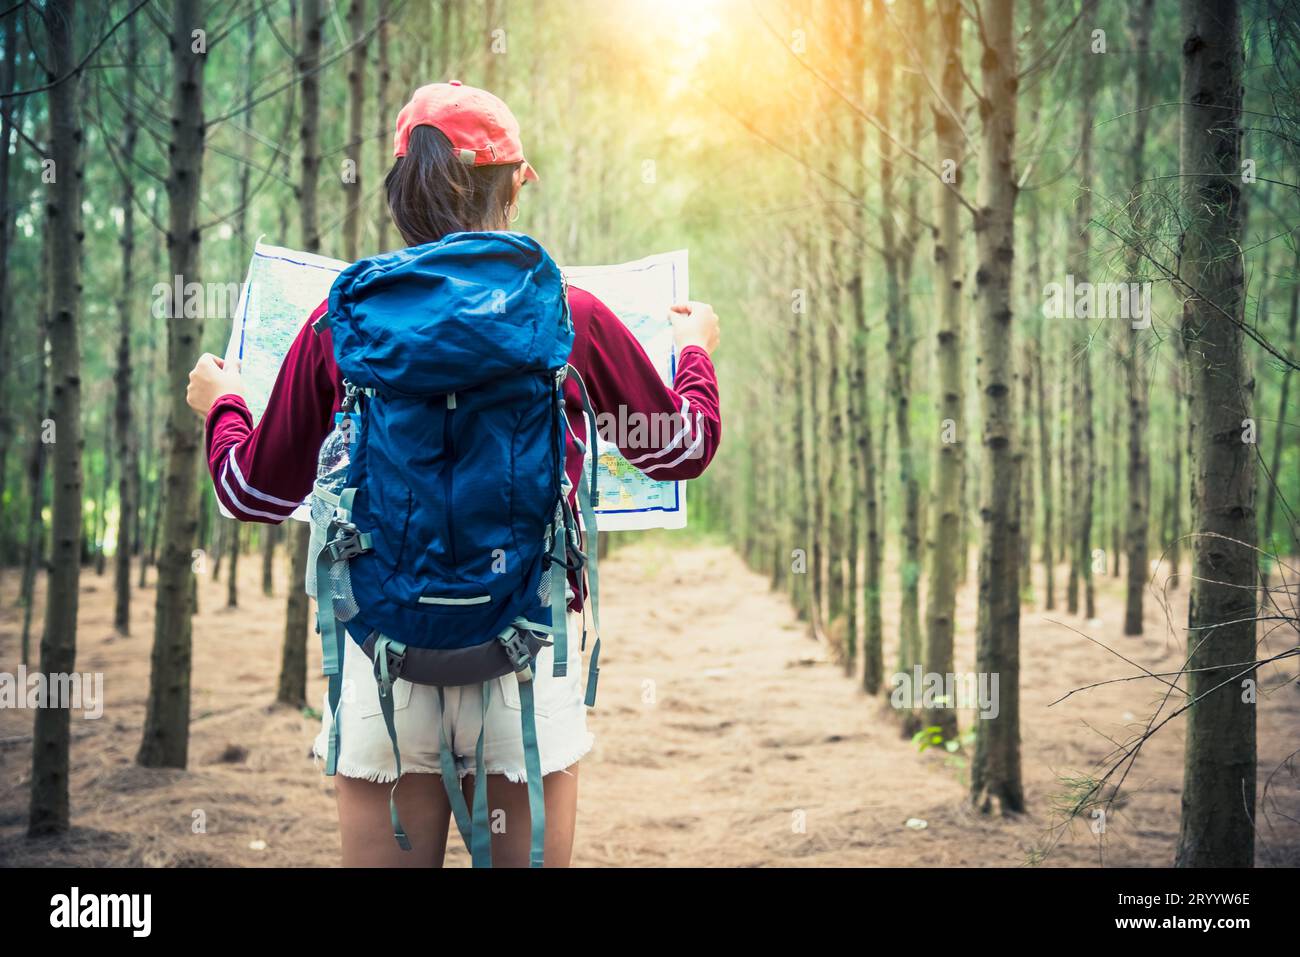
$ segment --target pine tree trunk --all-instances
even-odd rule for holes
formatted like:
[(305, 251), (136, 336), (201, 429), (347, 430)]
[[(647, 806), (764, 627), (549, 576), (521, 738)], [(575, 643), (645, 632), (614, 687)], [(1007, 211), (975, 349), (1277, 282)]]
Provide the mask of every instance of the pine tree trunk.
[[(1268, 554), (1277, 557), (1294, 553), (1300, 543), (1290, 525), (1286, 535), (1275, 541), (1273, 534), (1276, 505), (1280, 494), (1282, 456), (1285, 440), (1290, 381), (1292, 377), (1292, 370), (1286, 368), (1283, 372), (1279, 395), (1278, 411), (1274, 420), (1271, 459), (1264, 519), (1262, 525), (1263, 545)], [(1298, 319), (1300, 319), (1300, 278), (1292, 282), (1290, 290), (1288, 336), (1290, 355), (1295, 356), (1297, 352)], [(1296, 249), (1293, 276), (1300, 277), (1300, 244)], [(1300, 230), (1295, 238), (1300, 241)]]
[[(95, 518), (90, 543), (93, 549), (94, 564), (96, 576), (102, 576), (106, 569), (105, 543), (107, 536), (107, 523), (108, 501), (113, 484), (113, 422), (106, 415), (103, 422), (101, 449), (102, 466), (98, 494), (95, 499)], [(83, 546), (83, 554), (87, 550)], [(85, 558), (89, 560), (89, 553)]]
[[(1125, 537), (1128, 566), (1124, 631), (1125, 635), (1140, 635), (1143, 631), (1143, 600), (1149, 576), (1148, 559), (1151, 489), (1148, 447), (1149, 387), (1147, 366), (1152, 345), (1152, 329), (1128, 328), (1128, 347), (1123, 352), (1127, 391), (1128, 431), (1127, 507)], [(1143, 0), (1132, 9), (1131, 35), (1134, 52), (1133, 80), (1135, 89), (1134, 136), (1129, 146), (1130, 164), (1129, 221), (1132, 233), (1126, 252), (1129, 282), (1134, 282), (1143, 266), (1140, 246), (1146, 227), (1140, 182), (1145, 173), (1145, 149), (1152, 98), (1150, 42), (1155, 0)]]
[[(1050, 442), (1044, 440), (1043, 432), (1045, 420), (1043, 370), (1044, 329), (1041, 311), (1035, 308), (1042, 296), (1042, 262), (1041, 199), (1031, 193), (1028, 212), (1028, 234), (1022, 244), (1026, 254), (1023, 272), (1026, 294), (1026, 314), (1023, 323), (1025, 344), (1023, 361), (1021, 442), (1023, 454), (1020, 464), (1021, 488), (1021, 524), (1020, 585), (1022, 600), (1033, 602), (1033, 561), (1036, 505), (1042, 501), (1044, 554), (1050, 556), (1045, 563), (1045, 608), (1052, 609), (1054, 583), (1050, 557), (1052, 494), (1050, 482)], [(1045, 52), (1043, 0), (1029, 0), (1029, 60), (1036, 63)], [(1041, 121), (1044, 83), (1034, 82), (1025, 90), (1026, 112), (1030, 130), (1037, 130)], [(1042, 479), (1041, 499), (1035, 493), (1035, 482)], [(1034, 467), (1036, 437), (1038, 474)], [(1033, 415), (1035, 401), (1038, 405), (1038, 416)]]
[[(199, 547), (208, 553), (211, 563), (211, 575), (213, 582), (219, 582), (225, 551), (226, 525), (233, 520), (224, 518), (218, 515), (214, 524), (210, 505), (205, 496), (201, 505), (202, 511), (200, 530)], [(210, 528), (212, 537), (211, 548), (207, 547)]]
[[(83, 179), (82, 175), (81, 82), (73, 36), (77, 12), (75, 0), (48, 0), (42, 13), (48, 44), (48, 107), (55, 180), (48, 188), (47, 227), (50, 233), (49, 334), (55, 438), (53, 445), (53, 501), (51, 515), (52, 546), (43, 638), (40, 643), (40, 671), (49, 678), (75, 673), (83, 499), (80, 346)], [(58, 703), (35, 710), (29, 835), (65, 832), (69, 826), (69, 788), (70, 706)]]
[[(141, 494), (144, 510), (137, 540), (137, 549), (140, 554), (138, 587), (142, 589), (147, 585), (148, 569), (154, 564), (156, 553), (158, 522), (162, 494), (157, 476), (160, 442), (156, 440), (156, 419), (157, 341), (158, 336), (157, 321), (150, 309), (149, 330), (144, 353), (144, 416), (140, 426), (142, 450)], [(151, 245), (150, 268), (153, 275), (161, 274), (161, 243), (155, 242)], [(152, 211), (154, 222), (160, 219), (161, 190), (155, 190)]]
[[(0, 246), (5, 251), (0, 257), (0, 370), (12, 370), (11, 318), (13, 302), (9, 274), (9, 251), (12, 247), (16, 219), (10, 208), (11, 184), (11, 148), (14, 138), (16, 102), (11, 98), (0, 99)], [(0, 549), (8, 550), (13, 545), (6, 498), (8, 459), (14, 430), (10, 404), (4, 390), (10, 383), (0, 383)], [(0, 62), (0, 93), (8, 94), (15, 89), (17, 56), (14, 56), (18, 17), (9, 15), (3, 19), (3, 48), (6, 54)]]
[(1175, 590), (1181, 585), (1181, 553), (1184, 534), (1181, 513), (1183, 502), (1183, 485), (1184, 449), (1190, 444), (1190, 435), (1183, 422), (1183, 411), (1187, 403), (1183, 366), (1185, 362), (1180, 337), (1175, 337), (1173, 345), (1177, 353), (1177, 361), (1171, 362), (1170, 373), (1174, 410), (1173, 447), (1173, 489), (1171, 499), (1171, 533), (1168, 549), (1168, 559), (1173, 571), (1168, 583), (1171, 590)]
[[(378, 121), (385, 130), (390, 120), (390, 95), (391, 77), (389, 31), (389, 12), (391, 0), (378, 0), (378, 22), (376, 30), (377, 56), (376, 111)], [(390, 223), (386, 191), (380, 190), (377, 203), (376, 228), (376, 250), (388, 251), (388, 231)], [(376, 141), (376, 159), (375, 174), (377, 179), (383, 179), (385, 169), (392, 161), (390, 144), (387, 136), (379, 136)]]
[(823, 636), (825, 627), (825, 593), (823, 572), (826, 500), (822, 461), (824, 457), (823, 422), (820, 399), (820, 383), (824, 381), (825, 371), (821, 361), (819, 323), (811, 316), (803, 338), (806, 350), (804, 364), (808, 377), (805, 400), (807, 404), (805, 420), (809, 425), (809, 486), (811, 538), (808, 556), (808, 571), (811, 587), (811, 624), (816, 635)]
[(1035, 375), (1038, 402), (1040, 487), (1042, 491), (1043, 523), (1042, 557), (1045, 575), (1044, 588), (1044, 609), (1051, 610), (1055, 609), (1055, 558), (1053, 532), (1053, 499), (1051, 431), (1048, 419), (1048, 405), (1045, 387), (1045, 375), (1042, 358), (1043, 350), (1040, 346), (1034, 353)]
[(307, 651), (310, 611), (310, 600), (305, 590), (310, 525), (291, 519), (287, 539), (291, 560), (290, 577), (286, 613), (286, 628), (282, 651), (282, 659), (276, 701), (295, 708), (306, 706)]
[[(1054, 495), (1052, 480), (1051, 410), (1049, 406), (1044, 355), (1047, 350), (1047, 333), (1039, 305), (1043, 292), (1042, 264), (1044, 256), (1042, 228), (1042, 198), (1031, 194), (1028, 212), (1027, 261), (1024, 271), (1029, 309), (1026, 316), (1025, 388), (1021, 439), (1025, 448), (1025, 457), (1022, 461), (1023, 504), (1021, 562), (1021, 587), (1023, 595), (1033, 597), (1033, 555), (1035, 524), (1033, 514), (1036, 506), (1042, 510), (1041, 551), (1044, 569), (1044, 610), (1053, 610), (1055, 606), (1055, 577), (1053, 543)], [(1044, 0), (1029, 0), (1030, 58), (1036, 63), (1046, 52)], [(1026, 91), (1028, 120), (1031, 129), (1037, 129), (1041, 120), (1044, 83), (1031, 83)], [(1037, 476), (1031, 459), (1036, 458)], [(1035, 480), (1041, 486), (1035, 494)], [(1036, 443), (1037, 456), (1031, 455)], [(1032, 414), (1036, 403), (1037, 416)]]
[[(47, 445), (42, 437), (32, 443), (26, 466), (29, 509), (26, 523), (24, 564), (20, 592), (20, 602), (23, 608), (23, 619), (20, 642), (20, 662), (26, 666), (30, 665), (30, 638), (35, 599), (34, 593), (38, 567), (44, 556), (45, 529), (43, 519), (47, 464)], [(53, 414), (49, 407), (49, 365), (47, 360), (49, 297), (44, 295), (37, 316), (37, 377), (34, 411), (37, 418), (52, 418)], [(50, 235), (47, 231), (42, 241), (41, 290), (49, 289), (49, 259)]]
[[(866, 532), (866, 553), (862, 579), (864, 606), (861, 647), (863, 688), (870, 695), (878, 694), (883, 680), (883, 628), (881, 604), (882, 557), (875, 444), (867, 386), (868, 336), (863, 270), (867, 261), (866, 182), (865, 152), (866, 124), (860, 113), (854, 112), (851, 137), (854, 160), (851, 185), (857, 201), (853, 210), (855, 243), (850, 291), (854, 342), (850, 404), (856, 423), (855, 432), (858, 484), (855, 494), (863, 503), (863, 513), (854, 520), (864, 523)], [(865, 77), (865, 48), (864, 17), (861, 5), (851, 4), (851, 46), (853, 51), (856, 100), (861, 103)]]
[(1122, 560), (1124, 552), (1125, 531), (1124, 511), (1121, 502), (1124, 467), (1124, 429), (1121, 421), (1124, 409), (1124, 398), (1117, 390), (1111, 390), (1111, 448), (1110, 489), (1108, 497), (1107, 521), (1111, 536), (1111, 550), (1110, 573), (1113, 578), (1121, 578)]
[[(863, 280), (866, 209), (860, 202), (852, 208), (845, 282), (848, 310), (836, 312), (845, 326), (847, 372), (844, 399), (844, 413), (847, 425), (846, 500), (847, 543), (846, 604), (843, 667), (846, 676), (855, 676), (861, 649), (861, 621), (859, 617), (859, 592), (861, 577), (862, 518), (863, 512), (860, 492), (863, 480), (863, 465), (860, 452), (860, 432), (870, 426), (856, 414), (858, 394), (865, 389), (864, 355), (865, 344), (859, 333), (859, 316), (863, 309)], [(853, 93), (860, 101), (865, 57), (863, 30), (863, 4), (855, 3), (849, 8), (849, 61), (852, 74), (857, 80)], [(860, 197), (865, 186), (864, 148), (865, 142), (865, 124), (861, 116), (853, 115), (850, 136), (851, 153), (846, 168), (854, 195)]]
[(1019, 706), (1019, 598), (1018, 593), (1019, 517), (1015, 510), (1017, 482), (1014, 388), (1014, 346), (1012, 301), (1014, 246), (1014, 210), (1016, 197), (1015, 138), (1017, 70), (1013, 18), (1014, 0), (987, 0), (981, 6), (983, 17), (980, 112), (982, 119), (978, 212), (975, 229), (978, 263), (976, 276), (981, 379), (982, 453), (980, 552), (976, 655), (978, 673), (998, 676), (999, 714), (981, 720), (971, 772), (971, 803), (981, 811), (1019, 812), (1025, 809), (1020, 763)]
[[(1073, 497), (1076, 510), (1074, 556), (1071, 574), (1071, 612), (1078, 612), (1078, 588), (1083, 592), (1085, 618), (1090, 620), (1096, 617), (1092, 549), (1097, 465), (1094, 414), (1091, 333), (1096, 317), (1076, 316), (1074, 337), (1075, 381), (1073, 472), (1078, 482)], [(1088, 281), (1091, 273), (1090, 263), (1093, 172), (1093, 130), (1095, 119), (1095, 103), (1103, 55), (1081, 45), (1081, 78), (1080, 101), (1079, 194), (1075, 201), (1074, 247), (1071, 253), (1072, 270), (1078, 282)], [(1096, 21), (1098, 0), (1083, 0), (1081, 21), (1090, 24)]]
[(1032, 557), (1035, 523), (1033, 440), (1034, 429), (1033, 400), (1036, 391), (1035, 372), (1036, 343), (1027, 335), (1020, 363), (1021, 375), (1021, 414), (1019, 442), (1021, 451), (1017, 469), (1020, 476), (1019, 498), (1020, 526), (1021, 532), (1019, 585), (1022, 601), (1033, 602)]
[(274, 589), (274, 567), (275, 545), (279, 530), (277, 526), (266, 525), (260, 528), (262, 551), (262, 591), (265, 597), (272, 597)]
[[(881, 199), (879, 224), (886, 276), (886, 310), (888, 370), (888, 392), (898, 452), (898, 478), (901, 503), (900, 624), (898, 655), (898, 671), (909, 672), (920, 658), (919, 595), (920, 536), (919, 529), (920, 488), (913, 469), (910, 427), (911, 370), (911, 326), (908, 281), (914, 241), (909, 235), (900, 235), (895, 217), (900, 217), (896, 193), (895, 146), (882, 129), (878, 138)], [(877, 117), (887, 124), (891, 105), (897, 98), (893, 86), (894, 61), (887, 47), (877, 52)]]
[[(223, 540), (230, 556), (230, 564), (227, 576), (226, 608), (238, 607), (238, 563), (243, 535), (242, 525), (236, 518), (221, 521)], [(245, 81), (243, 97), (245, 121), (251, 125), (254, 121), (254, 86), (257, 32), (257, 18), (249, 18), (246, 28), (245, 63)], [(251, 183), (252, 166), (250, 161), (242, 166), (239, 177), (238, 210), (235, 221), (235, 231), (239, 241), (236, 255), (242, 256), (248, 248), (247, 223)], [(236, 261), (235, 268), (242, 264)]]
[(348, 21), (353, 45), (347, 77), (349, 93), (348, 128), (348, 146), (345, 152), (351, 175), (343, 177), (345, 212), (343, 227), (344, 258), (351, 263), (359, 257), (362, 214), (361, 205), (364, 197), (362, 167), (366, 109), (365, 96), (365, 77), (367, 71), (365, 33), (365, 0), (350, 0)]
[[(301, 141), (300, 223), (304, 248), (307, 252), (319, 252), (320, 244), (317, 199), (317, 182), (320, 160), (319, 134), (320, 104), (319, 79), (315, 69), (320, 60), (323, 20), (320, 0), (303, 0), (303, 44), (298, 63), (302, 96), (302, 111), (300, 119)], [(306, 704), (306, 649), (310, 624), (310, 601), (305, 591), (310, 527), (307, 523), (290, 519), (286, 537), (291, 562), (282, 661), (277, 701), (297, 707)]]
[[(831, 236), (827, 251), (828, 308), (826, 314), (830, 320), (827, 324), (828, 360), (827, 390), (829, 431), (826, 451), (827, 463), (827, 585), (828, 635), (834, 634), (838, 639), (841, 620), (845, 611), (844, 564), (847, 539), (844, 520), (845, 502), (843, 455), (845, 448), (845, 424), (841, 400), (841, 372), (844, 360), (843, 337), (840, 320), (842, 315), (842, 298), (839, 280), (840, 270), (839, 241), (836, 235), (837, 223), (828, 220), (827, 229)], [(841, 646), (835, 651), (842, 654), (845, 649)]]
[(229, 535), (230, 561), (227, 576), (227, 590), (226, 607), (235, 609), (238, 605), (238, 563), (240, 552), (242, 526), (236, 522), (230, 526)]
[[(953, 191), (941, 183), (935, 186), (937, 227), (933, 251), (938, 304), (938, 327), (935, 343), (935, 362), (938, 376), (937, 405), (940, 433), (935, 444), (932, 508), (928, 546), (929, 565), (926, 625), (925, 672), (943, 675), (954, 673), (954, 641), (959, 548), (961, 533), (961, 491), (966, 429), (962, 367), (962, 301), (963, 279), (959, 199)], [(963, 15), (959, 0), (940, 0), (936, 13), (940, 31), (939, 64), (942, 104), (933, 109), (936, 147), (941, 162), (955, 162), (953, 189), (960, 190), (963, 180), (959, 159), (963, 147), (960, 128), (952, 115), (961, 116), (964, 85), (961, 62), (961, 24)], [(945, 741), (957, 738), (956, 712), (951, 706), (926, 710), (925, 726), (938, 727)]]
[(1183, 21), (1180, 166), (1183, 233), (1180, 246), (1180, 274), (1186, 284), (1182, 323), (1188, 377), (1194, 518), (1193, 569), (1188, 619), (1187, 716), (1182, 814), (1175, 863), (1181, 867), (1248, 867), (1254, 864), (1256, 775), (1256, 702), (1246, 687), (1255, 681), (1255, 669), (1239, 664), (1256, 660), (1256, 478), (1255, 447), (1242, 436), (1252, 412), (1253, 381), (1244, 347), (1244, 199), (1241, 194), (1242, 25), (1237, 0), (1183, 0)]
[[(1068, 562), (1070, 571), (1067, 575), (1067, 610), (1072, 614), (1077, 612), (1077, 578), (1073, 574), (1075, 567), (1073, 560), (1073, 527), (1074, 513), (1071, 506), (1074, 478), (1070, 458), (1075, 444), (1070, 440), (1072, 420), (1069, 408), (1072, 400), (1073, 367), (1069, 355), (1071, 338), (1067, 335), (1060, 337), (1057, 359), (1059, 374), (1057, 378), (1057, 399), (1054, 419), (1057, 438), (1056, 445), (1059, 482), (1057, 486), (1059, 498), (1058, 504), (1057, 565)], [(1073, 588), (1073, 598), (1069, 595)]]
[[(191, 634), (195, 581), (192, 556), (198, 531), (201, 422), (185, 402), (188, 374), (201, 349), (203, 326), (202, 317), (186, 317), (183, 303), (173, 301), (167, 328), (167, 424), (168, 450), (164, 475), (165, 490), (161, 518), (161, 551), (158, 564), (155, 625), (148, 704), (138, 763), (151, 767), (183, 767), (187, 766), (190, 699)], [(170, 43), (173, 70), (172, 135), (167, 190), (169, 203), (168, 248), (171, 275), (182, 277), (183, 283), (200, 282), (200, 238), (197, 219), (204, 149), (203, 84), (206, 54), (193, 51), (192, 31), (202, 20), (202, 0), (174, 0)]]
[[(808, 333), (806, 316), (806, 290), (797, 286), (791, 293), (790, 350), (793, 369), (791, 394), (794, 398), (794, 435), (796, 460), (793, 464), (796, 482), (791, 546), (787, 561), (798, 564), (792, 591), (797, 612), (802, 619), (812, 623), (812, 595), (808, 572), (809, 539), (811, 534), (811, 470), (807, 446), (808, 427), (805, 397), (807, 386), (804, 339)], [(791, 261), (795, 268), (794, 275), (798, 282), (803, 237), (792, 237)]]
[[(119, 482), (119, 517), (114, 574), (115, 611), (114, 626), (123, 636), (130, 633), (131, 558), (135, 551), (139, 527), (140, 482), (139, 453), (132, 413), (132, 393), (133, 375), (131, 341), (134, 275), (133, 264), (135, 239), (134, 226), (135, 189), (133, 176), (129, 173), (122, 176), (122, 198), (123, 220), (120, 232), (122, 287), (118, 305), (119, 323), (115, 417), (118, 455), (121, 466)], [(133, 107), (124, 108), (121, 145), (123, 170), (130, 170), (134, 159), (138, 125)], [(127, 62), (134, 64), (139, 56), (138, 22), (134, 15), (127, 23)], [(127, 104), (134, 104), (136, 96), (135, 70), (128, 69), (125, 76)]]

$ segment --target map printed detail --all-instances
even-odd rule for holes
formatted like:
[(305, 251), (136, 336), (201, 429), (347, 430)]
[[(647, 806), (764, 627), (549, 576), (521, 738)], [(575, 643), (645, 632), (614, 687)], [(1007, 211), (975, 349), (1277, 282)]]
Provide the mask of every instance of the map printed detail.
[[(622, 264), (603, 266), (569, 267), (562, 269), (569, 283), (593, 294), (614, 312), (641, 344), (667, 386), (672, 386), (677, 366), (669, 308), (689, 299), (688, 254), (684, 249)], [(596, 446), (599, 504), (595, 510), (600, 531), (658, 528), (684, 528), (687, 523), (685, 483), (673, 481), (659, 481), (638, 471), (614, 445), (598, 438)]]
[[(336, 276), (349, 264), (313, 254), (263, 244), (258, 240), (237, 307), (225, 360), (239, 359), (245, 399), (256, 426), (265, 411), (271, 391), (289, 349), (312, 312), (325, 300)], [(311, 519), (309, 505), (305, 503), (293, 513), (293, 518), (303, 521)], [(222, 515), (232, 517), (222, 505)]]
[[(245, 399), (256, 425), (263, 414), (286, 354), (312, 312), (327, 298), (335, 278), (348, 263), (308, 253), (257, 242), (236, 311), (225, 359), (240, 360)], [(668, 386), (672, 384), (677, 366), (668, 307), (688, 300), (688, 254), (684, 249), (618, 265), (564, 268), (567, 281), (595, 295), (611, 309), (636, 337)], [(684, 528), (687, 521), (685, 483), (657, 481), (639, 472), (611, 443), (597, 442), (598, 524), (601, 531), (658, 528)], [(305, 504), (292, 514), (295, 519), (309, 521), (309, 506)]]

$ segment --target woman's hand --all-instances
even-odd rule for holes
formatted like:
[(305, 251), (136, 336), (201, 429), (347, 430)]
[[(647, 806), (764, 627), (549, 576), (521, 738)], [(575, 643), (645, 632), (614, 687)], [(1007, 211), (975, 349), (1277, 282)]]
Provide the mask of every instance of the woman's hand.
[(688, 346), (699, 346), (711, 355), (719, 345), (720, 337), (719, 319), (710, 304), (692, 301), (685, 304), (680, 304), (670, 307), (669, 318), (673, 326), (675, 342), (678, 354)]
[(228, 394), (242, 395), (242, 383), (237, 360), (230, 364), (210, 353), (203, 353), (190, 374), (186, 396), (187, 404), (205, 419), (216, 399)]

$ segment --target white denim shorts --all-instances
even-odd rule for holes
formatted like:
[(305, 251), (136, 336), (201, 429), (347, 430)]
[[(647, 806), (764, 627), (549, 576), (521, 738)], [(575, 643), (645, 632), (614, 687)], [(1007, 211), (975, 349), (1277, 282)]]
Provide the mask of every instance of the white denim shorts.
[[(397, 679), (394, 684), (394, 716), (403, 773), (440, 773), (440, 722), (445, 722), (447, 738), (460, 778), (475, 772), (475, 755), (480, 729), (484, 729), (484, 770), (491, 774), (503, 774), (512, 782), (526, 782), (518, 682), (514, 673), (482, 684), (444, 687), (446, 714), (441, 713), (437, 688)], [(542, 776), (572, 766), (591, 750), (595, 738), (587, 731), (585, 697), (586, 672), (582, 666), (582, 615), (570, 613), (568, 620), (568, 676), (556, 679), (552, 674), (553, 649), (547, 645), (538, 654), (534, 686), (534, 708)], [(396, 769), (390, 738), (383, 718), (371, 661), (354, 641), (347, 640), (344, 654), (343, 688), (339, 709), (339, 751), (337, 771), (345, 776), (379, 782), (395, 781)], [(314, 756), (323, 763), (327, 751), (331, 719), (326, 694), (322, 708), (322, 728), (313, 745)], [(482, 710), (485, 687), (488, 697), (485, 721)]]

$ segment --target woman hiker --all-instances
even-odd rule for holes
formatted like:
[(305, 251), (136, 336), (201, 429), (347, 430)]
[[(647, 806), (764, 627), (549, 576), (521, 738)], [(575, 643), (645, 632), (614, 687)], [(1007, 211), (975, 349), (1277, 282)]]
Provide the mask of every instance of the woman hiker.
[[(394, 750), (370, 660), (356, 641), (345, 641), (340, 671), (353, 694), (335, 716), (327, 706), (314, 752), (325, 759), (332, 729), (337, 734), (337, 799), (344, 866), (442, 866), (453, 810), (474, 805), (477, 767), (487, 775), (487, 804), (494, 820), (527, 821), (530, 815), (519, 693), (513, 673), (486, 683), (443, 688), (395, 679), (390, 706), (395, 738), (401, 742), (399, 788)], [(389, 211), (407, 247), (404, 262), (438, 262), (448, 243), (466, 244), (466, 234), (481, 233), (484, 269), (498, 269), (536, 248), (528, 276), (545, 274), (549, 258), (528, 238), (510, 231), (523, 185), (538, 178), (524, 158), (518, 123), (504, 103), (490, 93), (452, 81), (420, 87), (398, 115), (394, 143), (395, 162), (385, 181)], [(576, 514), (588, 430), (581, 385), (584, 381), (592, 411), (619, 421), (673, 422), (677, 426), (606, 435), (641, 472), (659, 480), (687, 480), (702, 474), (718, 448), (721, 427), (718, 386), (710, 355), (719, 343), (719, 321), (710, 305), (694, 302), (670, 310), (678, 359), (672, 386), (667, 386), (633, 335), (603, 303), (578, 287), (562, 287), (572, 325), (568, 364), (578, 373), (563, 382), (565, 468), (570, 506)], [(202, 356), (189, 377), (188, 402), (205, 420), (206, 453), (217, 497), (241, 521), (280, 524), (312, 493), (319, 452), (348, 396), (335, 352), (327, 301), (317, 308), (289, 350), (257, 427), (241, 394), (240, 372), (211, 354)], [(568, 641), (568, 673), (555, 678), (550, 645), (536, 654), (532, 692), (537, 752), (544, 785), (544, 859), (547, 866), (568, 866), (575, 828), (579, 761), (592, 747), (582, 692), (581, 646)], [(523, 866), (531, 861), (528, 827), (492, 828), (490, 861), (497, 866)], [(579, 575), (568, 575), (568, 634), (581, 634), (585, 594)], [(437, 366), (440, 344), (412, 334), (399, 351)], [(465, 804), (438, 776), (453, 767)], [(509, 293), (527, 299), (530, 289), (521, 270)], [(402, 850), (392, 838), (399, 815), (410, 850)], [(428, 294), (446, 295), (445, 283)], [(397, 291), (419, 297), (420, 288)], [(473, 279), (473, 258), (464, 267)]]

